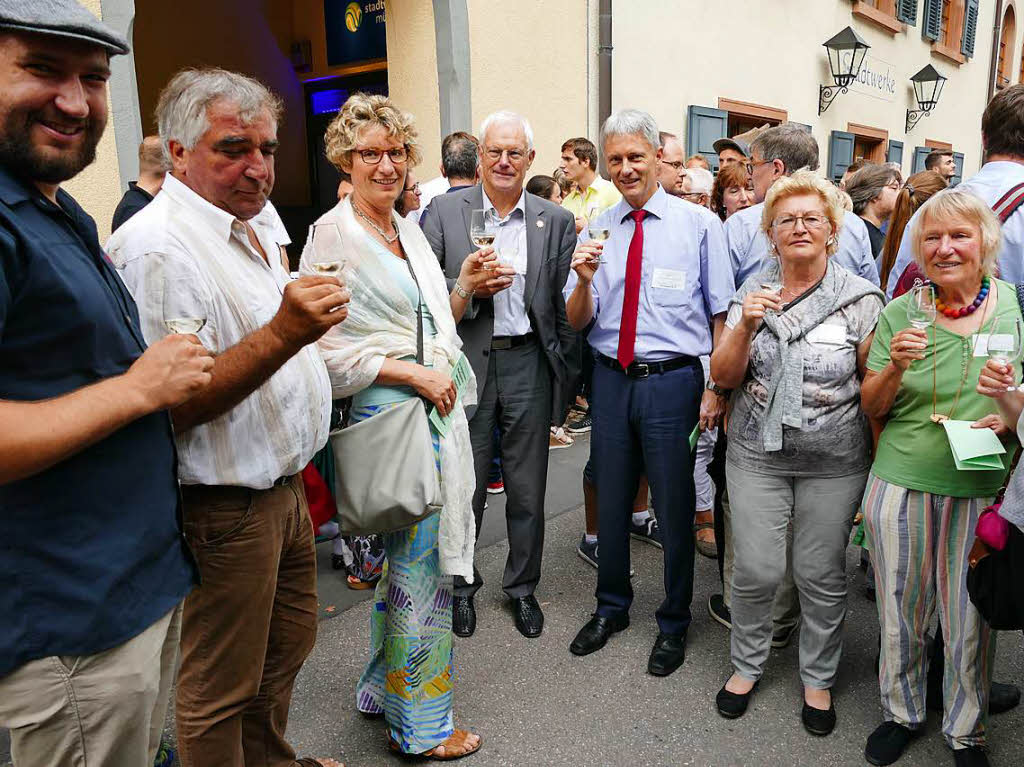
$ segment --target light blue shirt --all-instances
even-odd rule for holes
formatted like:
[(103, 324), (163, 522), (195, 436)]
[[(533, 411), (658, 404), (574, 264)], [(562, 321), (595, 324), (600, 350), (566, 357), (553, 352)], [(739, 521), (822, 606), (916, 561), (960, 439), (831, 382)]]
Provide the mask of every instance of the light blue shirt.
[(483, 190), (483, 208), (499, 224), (494, 244), (500, 262), (515, 267), (512, 285), (492, 297), (494, 316), (493, 336), (520, 336), (530, 332), (531, 326), (525, 307), (525, 278), (527, 266), (527, 244), (525, 214), (525, 190), (521, 193), (516, 205), (505, 218), (500, 218), (494, 205)]
[[(991, 207), (1010, 189), (1024, 181), (1024, 165), (1015, 162), (1002, 161), (985, 163), (977, 174), (960, 184), (955, 188), (971, 192)], [(1015, 212), (1002, 227), (1003, 240), (998, 258), (999, 278), (1014, 284), (1024, 283), (1024, 214)], [(893, 269), (890, 273), (886, 289), (886, 296), (890, 299), (900, 277), (913, 258), (912, 246), (918, 217), (916, 212), (906, 227)]]
[[(643, 241), (641, 283), (634, 354), (637, 361), (652, 362), (688, 355), (696, 357), (710, 353), (712, 348), (711, 318), (726, 311), (735, 288), (729, 263), (724, 234), (719, 219), (707, 209), (669, 195), (660, 187), (642, 208), (649, 212), (643, 223)], [(613, 359), (617, 356), (628, 250), (635, 228), (630, 205), (623, 200), (597, 216), (593, 225), (608, 225), (611, 237), (604, 243), (602, 261), (591, 284), (595, 320), (586, 340), (598, 352)], [(578, 282), (576, 272), (571, 270), (563, 293), (567, 300)], [(588, 230), (584, 228), (580, 239), (588, 239)]]
[[(736, 212), (724, 224), (734, 276), (737, 285), (742, 285), (750, 276), (762, 272), (769, 255), (769, 240), (760, 227), (765, 203), (760, 203)], [(879, 276), (875, 264), (866, 226), (860, 218), (846, 210), (839, 236), (838, 250), (832, 258), (835, 263), (878, 286)]]

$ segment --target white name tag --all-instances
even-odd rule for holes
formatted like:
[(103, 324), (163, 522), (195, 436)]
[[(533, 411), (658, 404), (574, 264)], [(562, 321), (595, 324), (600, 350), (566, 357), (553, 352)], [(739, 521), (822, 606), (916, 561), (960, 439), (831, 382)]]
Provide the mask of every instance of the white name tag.
[(847, 342), (846, 329), (842, 326), (834, 324), (820, 324), (807, 333), (806, 338), (810, 343), (814, 343), (830, 345), (845, 345)]
[(652, 284), (653, 288), (659, 288), (678, 291), (683, 291), (686, 287), (686, 272), (682, 271), (660, 268), (653, 269)]
[(972, 338), (973, 342), (973, 357), (989, 357), (989, 350), (1012, 352), (1015, 346), (1013, 336), (1009, 334), (984, 334), (974, 334)]

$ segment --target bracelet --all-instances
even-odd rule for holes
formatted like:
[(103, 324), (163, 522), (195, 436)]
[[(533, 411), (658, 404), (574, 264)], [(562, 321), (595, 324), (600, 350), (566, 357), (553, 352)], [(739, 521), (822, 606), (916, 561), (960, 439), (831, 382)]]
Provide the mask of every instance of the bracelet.
[(457, 280), (454, 284), (454, 289), (457, 295), (463, 299), (469, 300), (472, 294), (460, 285), (460, 284)]

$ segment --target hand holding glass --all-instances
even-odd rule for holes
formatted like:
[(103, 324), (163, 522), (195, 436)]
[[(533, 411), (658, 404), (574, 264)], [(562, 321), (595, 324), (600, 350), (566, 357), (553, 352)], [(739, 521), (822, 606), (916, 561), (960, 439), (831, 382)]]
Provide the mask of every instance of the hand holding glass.
[[(994, 319), (987, 340), (987, 350), (989, 358), (1005, 366), (1014, 361), (1020, 356), (1022, 343), (1022, 332), (1020, 319), (1015, 317), (1003, 317)], [(1021, 387), (1013, 386), (1008, 386), (1005, 391), (1016, 391)]]

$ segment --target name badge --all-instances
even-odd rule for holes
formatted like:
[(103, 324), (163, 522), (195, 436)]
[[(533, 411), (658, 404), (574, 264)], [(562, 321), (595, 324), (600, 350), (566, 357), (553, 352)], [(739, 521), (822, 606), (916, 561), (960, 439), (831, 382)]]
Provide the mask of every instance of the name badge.
[(846, 330), (844, 326), (833, 324), (820, 324), (808, 332), (806, 336), (808, 342), (813, 343), (829, 345), (845, 345), (847, 342)]
[(656, 268), (653, 270), (652, 283), (653, 288), (658, 288), (679, 291), (685, 290), (686, 286), (686, 271), (681, 271), (662, 268)]
[(990, 349), (998, 351), (1012, 352), (1015, 346), (1013, 336), (1009, 334), (976, 334), (972, 335), (973, 357), (988, 357)]

